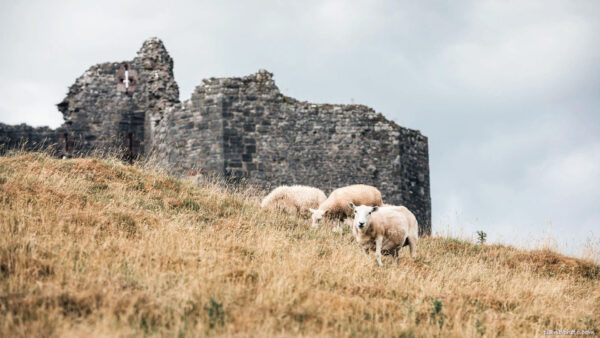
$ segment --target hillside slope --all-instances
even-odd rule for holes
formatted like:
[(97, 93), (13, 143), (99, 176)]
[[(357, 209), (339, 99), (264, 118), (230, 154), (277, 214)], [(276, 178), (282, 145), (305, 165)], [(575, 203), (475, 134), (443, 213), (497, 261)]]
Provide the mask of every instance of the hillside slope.
[(600, 266), (547, 251), (526, 252), (499, 245), (483, 246), (451, 239), (425, 237), (418, 245), (419, 258), (414, 262), (403, 249), (398, 267), (386, 258), (382, 269), (376, 266), (374, 257), (365, 258), (349, 233), (335, 234), (326, 229), (312, 230), (307, 220), (276, 213), (264, 213), (257, 206), (257, 197), (246, 191), (234, 191), (209, 184), (200, 187), (139, 167), (123, 165), (117, 161), (94, 159), (56, 160), (40, 154), (23, 154), (0, 158), (0, 336), (57, 336), (156, 335), (165, 336), (231, 335), (290, 336), (393, 336), (529, 336), (553, 329), (596, 330), (600, 329)]

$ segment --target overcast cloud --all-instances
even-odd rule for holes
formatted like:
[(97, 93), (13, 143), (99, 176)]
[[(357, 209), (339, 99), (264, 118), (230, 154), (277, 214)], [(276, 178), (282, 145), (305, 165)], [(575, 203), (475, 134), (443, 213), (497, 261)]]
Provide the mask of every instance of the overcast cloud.
[(550, 233), (567, 252), (576, 253), (583, 238), (600, 235), (600, 9), (599, 1), (380, 1), (95, 1), (1, 1), (0, 7), (0, 123), (59, 126), (63, 119), (54, 106), (65, 96), (67, 89), (87, 68), (96, 63), (132, 59), (144, 40), (155, 35), (162, 39), (175, 61), (175, 76), (185, 100), (204, 77), (243, 76), (264, 68), (274, 73), (277, 85), (287, 95), (316, 103), (364, 103), (406, 127), (418, 129), (429, 138), (434, 231), (449, 230), (470, 236), (477, 230), (487, 231), (490, 241), (529, 241)]

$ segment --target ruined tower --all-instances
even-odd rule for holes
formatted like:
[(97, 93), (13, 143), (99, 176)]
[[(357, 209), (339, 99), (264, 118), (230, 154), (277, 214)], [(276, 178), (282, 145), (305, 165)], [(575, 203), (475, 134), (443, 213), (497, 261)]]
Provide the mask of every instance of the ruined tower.
[(154, 38), (145, 41), (136, 58), (131, 61), (104, 63), (90, 67), (69, 89), (67, 96), (57, 106), (62, 113), (65, 120), (64, 129), (60, 139), (73, 143), (73, 149), (66, 149), (70, 154), (85, 153), (95, 150), (123, 150), (126, 157), (134, 158), (146, 154), (150, 151), (154, 129), (158, 124), (167, 108), (179, 102), (179, 91), (173, 75), (173, 62), (160, 39)]

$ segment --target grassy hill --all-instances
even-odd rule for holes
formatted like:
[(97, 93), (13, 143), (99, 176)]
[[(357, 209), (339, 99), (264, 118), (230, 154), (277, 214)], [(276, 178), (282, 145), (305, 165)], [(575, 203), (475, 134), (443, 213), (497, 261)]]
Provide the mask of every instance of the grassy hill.
[(540, 336), (547, 329), (600, 330), (600, 266), (547, 251), (526, 252), (499, 245), (479, 245), (453, 239), (432, 237), (420, 239), (417, 261), (412, 261), (404, 248), (398, 266), (387, 256), (383, 268), (377, 267), (374, 257), (365, 258), (348, 230), (338, 235), (326, 228), (312, 230), (307, 220), (272, 212), (262, 212), (258, 207), (256, 194), (207, 183), (201, 187), (137, 166), (129, 166), (113, 160), (87, 159), (60, 160), (34, 153), (0, 157), (0, 336), (177, 336), (222, 335), (259, 336), (481, 336)]

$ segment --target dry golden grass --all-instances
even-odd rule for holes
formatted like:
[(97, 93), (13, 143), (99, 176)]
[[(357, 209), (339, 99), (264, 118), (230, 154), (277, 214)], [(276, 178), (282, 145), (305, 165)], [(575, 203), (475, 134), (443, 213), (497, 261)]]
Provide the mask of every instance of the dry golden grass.
[(58, 160), (34, 153), (0, 157), (0, 336), (195, 336), (214, 335), (237, 336), (480, 336), (533, 336), (552, 329), (600, 330), (600, 266), (547, 251), (526, 252), (499, 245), (484, 246), (447, 238), (423, 238), (419, 246), (419, 258), (413, 262), (404, 249), (398, 267), (386, 256), (383, 269), (376, 266), (374, 257), (365, 258), (349, 233), (333, 234), (326, 228), (311, 230), (309, 221), (282, 214), (261, 212), (252, 193), (235, 191), (210, 184), (199, 187), (138, 166), (127, 166), (113, 160), (86, 159)]

